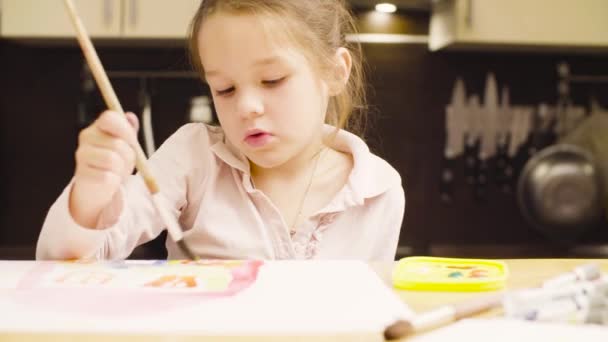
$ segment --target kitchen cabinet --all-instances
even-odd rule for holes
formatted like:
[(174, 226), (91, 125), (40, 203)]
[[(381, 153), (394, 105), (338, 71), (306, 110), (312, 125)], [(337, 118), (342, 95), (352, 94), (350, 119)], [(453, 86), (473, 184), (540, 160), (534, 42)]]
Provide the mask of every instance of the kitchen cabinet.
[(433, 51), (444, 49), (480, 49), (503, 48), (522, 50), (551, 49), (571, 48), (576, 49), (608, 49), (608, 0), (583, 0), (577, 1), (561, 0), (439, 0), (433, 2), (433, 6), (430, 25), (429, 49)]
[[(98, 38), (110, 38), (175, 39), (182, 39), (186, 37), (190, 21), (202, 0), (74, 0), (75, 5), (91, 37)], [(14, 38), (70, 38), (74, 36), (74, 30), (65, 9), (63, 0), (2, 0), (1, 17), (1, 33), (3, 37)]]
[(189, 28), (190, 22), (200, 4), (200, 0), (123, 0), (126, 2), (125, 7), (124, 25), (122, 36), (127, 38), (182, 39), (186, 37)]
[[(20, 38), (50, 38), (73, 37), (75, 32), (64, 5), (63, 0), (2, 0), (1, 19), (1, 33), (3, 37)], [(121, 12), (121, 0), (74, 0), (75, 5), (91, 37), (116, 37), (120, 36)]]

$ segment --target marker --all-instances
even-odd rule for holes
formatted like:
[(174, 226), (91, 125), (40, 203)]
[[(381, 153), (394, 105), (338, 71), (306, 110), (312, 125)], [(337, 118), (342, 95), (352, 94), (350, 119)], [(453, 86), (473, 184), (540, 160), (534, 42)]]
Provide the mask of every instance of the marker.
[(586, 281), (593, 280), (597, 279), (601, 277), (601, 272), (599, 266), (596, 264), (584, 264), (573, 269), (571, 272), (565, 273), (556, 277), (543, 282), (542, 287), (549, 288), (554, 288), (562, 286), (567, 284), (571, 284), (580, 281)]
[(608, 326), (608, 308), (604, 308), (600, 310), (595, 309), (594, 311), (593, 309), (589, 311), (585, 320), (585, 323), (591, 324), (606, 325)]
[(546, 304), (546, 303), (571, 298), (575, 296), (579, 296), (591, 298), (597, 297), (603, 299), (608, 297), (608, 282), (604, 282), (602, 278), (602, 280), (580, 282), (567, 285), (560, 288), (539, 288), (516, 291), (505, 295), (503, 303), (506, 312), (513, 314)]
[(516, 318), (532, 321), (553, 322), (576, 323), (589, 323), (593, 321), (603, 324), (607, 314), (607, 310), (605, 298), (599, 297), (592, 299), (582, 296), (574, 296), (576, 297), (546, 303), (542, 306), (518, 313), (517, 315), (507, 315), (507, 317)]

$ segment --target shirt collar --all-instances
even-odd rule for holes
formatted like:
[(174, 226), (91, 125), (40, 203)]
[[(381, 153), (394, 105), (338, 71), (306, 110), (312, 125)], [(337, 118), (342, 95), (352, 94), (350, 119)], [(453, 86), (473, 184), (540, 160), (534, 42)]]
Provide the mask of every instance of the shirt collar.
[(222, 161), (232, 167), (246, 174), (250, 174), (250, 166), (246, 156), (242, 153), (232, 144), (227, 139), (221, 127), (217, 126), (208, 126), (211, 135), (213, 135), (212, 140), (214, 140), (210, 148), (213, 153)]
[[(336, 127), (325, 123), (324, 130), (324, 136), (335, 134), (334, 139), (330, 140), (330, 147), (353, 156), (353, 168), (343, 189), (321, 212), (329, 212), (340, 211), (350, 206), (362, 205), (366, 199), (378, 196), (391, 188), (401, 184), (401, 178), (395, 169), (390, 166), (387, 162), (371, 153), (365, 142), (357, 136), (347, 131), (340, 129), (336, 131)], [(250, 174), (250, 167), (246, 156), (230, 143), (220, 127), (210, 127), (211, 134), (215, 136), (211, 149), (218, 158), (230, 166), (248, 175)]]
[[(353, 168), (344, 188), (322, 211), (327, 212), (341, 211), (350, 206), (364, 205), (365, 199), (376, 197), (387, 191), (391, 188), (397, 186), (401, 186), (401, 179), (397, 171), (384, 160), (371, 153), (366, 143), (359, 137), (345, 130), (339, 130), (336, 134), (335, 138), (332, 142), (331, 147), (341, 152), (350, 153), (353, 157)], [(325, 127), (326, 134), (330, 134), (335, 132), (335, 127), (327, 125)]]

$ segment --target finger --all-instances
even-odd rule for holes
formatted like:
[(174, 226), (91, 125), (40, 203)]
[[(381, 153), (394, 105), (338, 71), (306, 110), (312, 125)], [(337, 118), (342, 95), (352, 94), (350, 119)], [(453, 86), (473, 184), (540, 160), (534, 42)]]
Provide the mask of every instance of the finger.
[(137, 145), (137, 138), (136, 133), (125, 115), (114, 111), (105, 111), (95, 122), (93, 126), (100, 131), (113, 136), (123, 139), (132, 146)]
[[(118, 153), (123, 160), (123, 170), (121, 170), (121, 174), (125, 177), (132, 174), (135, 164), (135, 152), (131, 146), (125, 141), (105, 133), (92, 126), (81, 131), (79, 138), (79, 151), (77, 151), (77, 157), (87, 151), (89, 146), (108, 149)], [(84, 159), (86, 163), (86, 157)]]
[(82, 145), (87, 144), (90, 139), (97, 134), (98, 134), (99, 130), (94, 127), (94, 124), (92, 124), (87, 127), (83, 129), (79, 132), (78, 138), (78, 142), (79, 146)]
[(134, 113), (130, 112), (127, 112), (126, 115), (127, 119), (129, 123), (136, 133), (138, 132), (139, 128), (139, 121), (137, 117)]
[(76, 153), (76, 159), (78, 164), (96, 168), (101, 170), (113, 172), (121, 176), (124, 172), (125, 163), (119, 154), (109, 149), (88, 145), (80, 146)]
[(79, 182), (84, 181), (94, 183), (101, 186), (109, 188), (113, 188), (118, 186), (122, 182), (122, 177), (118, 175), (113, 172), (104, 170), (88, 165), (84, 165), (82, 166), (78, 166), (75, 178)]
[(127, 162), (133, 159), (135, 153), (132, 147), (125, 141), (119, 138), (101, 132), (100, 134), (96, 134), (92, 136), (86, 140), (86, 144), (89, 144), (95, 147), (103, 148), (111, 150), (119, 154), (123, 160)]

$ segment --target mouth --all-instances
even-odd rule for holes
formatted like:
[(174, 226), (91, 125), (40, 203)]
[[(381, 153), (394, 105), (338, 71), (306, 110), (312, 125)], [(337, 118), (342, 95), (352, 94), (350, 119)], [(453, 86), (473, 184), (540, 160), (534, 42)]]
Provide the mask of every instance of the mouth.
[(273, 136), (269, 133), (258, 129), (253, 129), (255, 130), (251, 130), (247, 131), (244, 139), (245, 143), (251, 146), (252, 147), (261, 147), (267, 144), (271, 138)]

